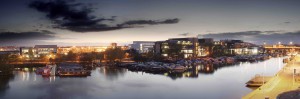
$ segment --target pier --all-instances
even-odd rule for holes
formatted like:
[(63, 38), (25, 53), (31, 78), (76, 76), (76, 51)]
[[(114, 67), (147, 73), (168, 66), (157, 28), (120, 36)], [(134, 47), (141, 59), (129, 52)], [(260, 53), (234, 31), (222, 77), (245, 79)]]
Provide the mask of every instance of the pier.
[(300, 85), (300, 80), (299, 82), (300, 77), (299, 73), (300, 69), (300, 56), (298, 55), (296, 55), (293, 59), (286, 64), (280, 71), (265, 84), (248, 94), (243, 97), (243, 99), (276, 99), (276, 97), (280, 94), (284, 92), (290, 91), (298, 89)]
[(268, 82), (272, 77), (267, 76), (263, 76), (257, 75), (255, 77), (250, 80), (246, 83), (247, 85), (247, 87), (259, 87), (264, 84)]

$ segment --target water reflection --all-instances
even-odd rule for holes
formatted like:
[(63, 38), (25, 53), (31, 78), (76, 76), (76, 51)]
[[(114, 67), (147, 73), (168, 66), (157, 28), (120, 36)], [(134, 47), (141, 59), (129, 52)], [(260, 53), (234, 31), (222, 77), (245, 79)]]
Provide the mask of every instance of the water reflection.
[[(263, 69), (266, 73), (266, 67), (265, 65), (267, 64), (266, 61), (259, 61), (255, 62), (241, 62), (236, 64), (220, 65), (206, 64), (208, 65), (197, 64), (199, 65), (187, 66), (190, 67), (186, 70), (169, 71), (167, 72), (145, 72), (148, 73), (153, 74), (164, 75), (169, 77), (174, 80), (178, 79), (179, 78), (198, 78), (199, 74), (210, 75), (214, 74), (217, 70), (228, 67), (239, 66), (245, 66), (245, 68), (240, 70), (242, 71), (240, 72), (248, 72), (249, 66), (263, 62), (264, 64), (264, 69)], [(279, 64), (278, 65), (279, 70), (282, 66), (282, 62), (280, 57), (278, 60)], [(116, 67), (111, 70), (115, 70), (117, 69)], [(106, 71), (102, 69), (102, 72), (104, 72)], [(137, 72), (135, 71), (130, 71), (133, 72)], [(107, 66), (106, 68), (108, 68)], [(118, 69), (120, 69), (119, 67)], [(237, 65), (238, 64), (240, 65)]]
[(9, 75), (11, 76), (0, 76), (0, 97), (3, 97), (4, 96), (6, 91), (10, 88), (9, 83), (9, 81), (14, 79), (14, 75)]
[[(75, 99), (141, 99), (184, 99), (182, 98), (191, 99), (237, 99), (252, 91), (250, 88), (245, 87), (245, 83), (254, 76), (262, 73), (272, 75), (276, 73), (278, 69), (278, 65), (282, 68), (282, 62), (280, 66), (278, 63), (283, 61), (277, 59), (271, 59), (263, 62), (253, 63), (246, 62), (233, 65), (216, 66), (212, 65), (200, 65), (190, 66), (188, 70), (184, 71), (171, 71), (159, 73), (139, 72), (138, 73), (129, 71), (127, 69), (110, 66), (98, 67), (92, 70), (91, 76), (85, 77), (68, 77), (64, 78), (57, 76), (43, 77), (40, 75), (36, 75), (33, 68), (27, 68), (19, 69), (14, 72), (15, 77), (4, 79), (0, 77), (0, 99)], [(218, 95), (214, 94), (218, 92)]]
[(99, 68), (99, 72), (104, 75), (105, 75), (105, 78), (109, 80), (115, 80), (119, 78), (121, 75), (121, 77), (125, 75), (124, 74), (128, 71), (127, 70), (123, 68), (119, 68), (115, 66), (104, 66)]

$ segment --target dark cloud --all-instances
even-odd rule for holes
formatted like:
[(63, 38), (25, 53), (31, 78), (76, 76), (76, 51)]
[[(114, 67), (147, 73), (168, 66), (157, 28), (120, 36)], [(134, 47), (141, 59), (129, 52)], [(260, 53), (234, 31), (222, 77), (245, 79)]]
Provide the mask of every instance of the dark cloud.
[(0, 44), (3, 45), (8, 45), (23, 44), (35, 42), (35, 43), (39, 41), (53, 39), (55, 38), (55, 34), (57, 34), (50, 31), (44, 30), (39, 30), (41, 31), (29, 32), (0, 32)]
[(128, 21), (123, 23), (122, 25), (150, 25), (165, 24), (172, 24), (180, 22), (179, 21), (179, 19), (178, 18), (174, 18), (174, 19), (159, 20), (134, 20)]
[(286, 24), (290, 24), (292, 22), (290, 22), (286, 21), (288, 22), (283, 22)]
[(203, 37), (212, 38), (219, 40), (226, 39), (238, 39), (251, 42), (258, 44), (263, 44), (261, 43), (266, 42), (269, 44), (274, 44), (280, 42), (287, 43), (291, 41), (292, 41), (295, 43), (300, 43), (300, 38), (299, 40), (300, 35), (300, 31), (294, 32), (275, 31), (274, 31), (245, 31), (241, 32), (236, 32), (226, 33), (222, 33), (206, 34), (202, 35)]
[(100, 17), (101, 18), (91, 15), (92, 11), (93, 13), (93, 8), (84, 4), (80, 3), (76, 3), (71, 1), (56, 0), (46, 1), (39, 0), (41, 1), (34, 1), (29, 4), (29, 7), (35, 9), (40, 12), (45, 13), (47, 18), (54, 22), (54, 28), (65, 29), (77, 32), (88, 32), (105, 31), (116, 30), (126, 28), (141, 27), (136, 25), (150, 25), (167, 24), (171, 24), (178, 23), (179, 19), (178, 18), (162, 20), (132, 20), (126, 21), (122, 23), (116, 23), (116, 25), (111, 25), (107, 24), (107, 22), (111, 22), (112, 23), (116, 22), (115, 18), (117, 17), (115, 16), (111, 16), (110, 18)]

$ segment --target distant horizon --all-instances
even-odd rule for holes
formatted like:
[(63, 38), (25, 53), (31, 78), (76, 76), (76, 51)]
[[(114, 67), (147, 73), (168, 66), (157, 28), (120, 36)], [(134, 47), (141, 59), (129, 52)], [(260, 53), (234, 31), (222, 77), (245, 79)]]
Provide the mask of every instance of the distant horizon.
[(0, 45), (23, 45), (46, 44), (73, 45), (96, 45), (100, 44), (106, 45), (113, 41), (122, 44), (127, 44), (132, 41), (142, 40), (149, 41), (154, 41), (165, 40), (169, 38), (190, 37), (195, 37), (199, 35), (206, 37), (212, 37), (216, 39), (238, 39), (257, 44), (262, 44), (264, 41), (268, 43), (279, 42), (300, 42), (300, 12), (295, 9), (300, 9), (300, 0), (274, 0), (270, 1), (254, 0), (243, 1), (237, 0), (187, 0), (183, 1), (179, 0), (153, 0), (145, 1), (127, 0), (123, 1), (115, 0), (35, 0), (3, 0), (0, 6), (0, 13), (2, 13), (0, 20)]
[[(93, 42), (89, 43), (70, 43), (68, 44), (50, 43), (36, 44), (32, 43), (34, 44), (22, 45), (0, 45), (0, 47), (10, 46), (25, 47), (33, 46), (38, 45), (56, 45), (61, 47), (70, 46), (110, 46), (111, 43), (117, 43), (118, 46), (130, 46), (128, 45), (133, 44), (134, 41), (128, 41), (128, 43), (122, 42), (121, 43), (119, 42), (102, 43), (97, 43)], [(260, 44), (254, 43), (240, 39), (221, 39), (217, 40), (213, 38), (214, 41), (227, 40), (241, 40), (245, 42), (251, 43), (257, 45), (263, 45), (264, 43), (265, 42), (258, 43)], [(273, 42), (275, 43), (266, 43), (266, 45), (275, 45), (279, 43), (277, 42)], [(279, 41), (280, 43), (284, 45), (287, 45), (291, 42), (283, 42)], [(293, 45), (299, 45), (300, 43), (296, 42), (293, 42), (292, 40)], [(193, 38), (191, 37), (177, 37), (180, 38)], [(164, 41), (169, 39), (164, 39), (166, 40), (157, 40), (160, 41)], [(151, 41), (147, 40), (150, 42), (158, 42), (156, 41)], [(142, 40), (135, 40), (138, 41), (144, 41)], [(171, 39), (173, 38), (168, 38)], [(200, 39), (202, 38), (197, 38)]]

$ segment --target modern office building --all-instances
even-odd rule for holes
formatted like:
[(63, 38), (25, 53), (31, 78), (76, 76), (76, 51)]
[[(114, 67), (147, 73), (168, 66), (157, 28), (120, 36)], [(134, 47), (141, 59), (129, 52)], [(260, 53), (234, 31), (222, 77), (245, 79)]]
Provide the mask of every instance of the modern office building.
[(25, 58), (36, 58), (40, 56), (38, 55), (36, 49), (32, 47), (20, 47), (20, 55)]
[(36, 49), (37, 54), (40, 55), (41, 55), (56, 54), (57, 52), (57, 45), (35, 45), (34, 49)]
[(13, 46), (2, 46), (4, 47), (0, 47), (0, 54), (14, 54), (19, 55), (20, 51), (21, 50), (17, 47)]
[(136, 50), (140, 53), (146, 53), (150, 51), (153, 51), (154, 49), (155, 42), (151, 41), (133, 41), (133, 45), (132, 43), (130, 47)]
[[(199, 46), (198, 39), (196, 38), (172, 38), (165, 41), (161, 41), (155, 42), (154, 49), (156, 54), (161, 54), (163, 56), (167, 57), (174, 56), (174, 55), (169, 55), (168, 50), (171, 50), (175, 48), (173, 47), (180, 46), (181, 50), (180, 52), (184, 55), (183, 56), (182, 58), (186, 58), (197, 57), (199, 53)], [(174, 52), (173, 54), (175, 54)], [(181, 58), (180, 56), (179, 58)]]

